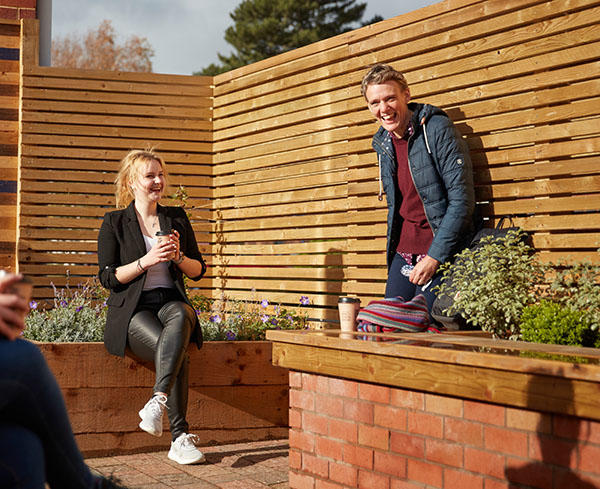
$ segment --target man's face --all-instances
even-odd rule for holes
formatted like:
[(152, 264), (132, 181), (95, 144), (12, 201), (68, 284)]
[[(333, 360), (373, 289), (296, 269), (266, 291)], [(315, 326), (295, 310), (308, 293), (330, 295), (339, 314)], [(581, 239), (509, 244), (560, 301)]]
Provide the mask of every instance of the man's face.
[(397, 82), (392, 80), (377, 84), (368, 85), (365, 93), (369, 109), (385, 130), (393, 133), (398, 137), (402, 137), (406, 129), (410, 116), (410, 112), (407, 105), (410, 100), (410, 94), (409, 89), (403, 90)]

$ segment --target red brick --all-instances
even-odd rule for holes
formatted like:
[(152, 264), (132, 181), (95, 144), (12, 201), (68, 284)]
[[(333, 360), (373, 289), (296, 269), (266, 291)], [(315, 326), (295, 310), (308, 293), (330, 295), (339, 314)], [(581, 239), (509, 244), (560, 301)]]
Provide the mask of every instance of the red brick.
[(32, 19), (36, 18), (36, 10), (26, 9), (19, 9), (19, 19)]
[(469, 471), (479, 473), (487, 476), (491, 476), (500, 479), (504, 478), (505, 462), (505, 458), (503, 455), (482, 450), (466, 447), (464, 455), (465, 461), (464, 467)]
[(558, 488), (581, 489), (600, 488), (600, 477), (596, 477), (589, 474), (581, 475), (565, 468), (563, 471), (557, 470), (554, 471), (554, 487)]
[(14, 8), (0, 8), (0, 18), (6, 19), (17, 20), (18, 18), (18, 9)]
[(600, 474), (600, 446), (592, 445), (580, 445), (579, 450), (579, 454), (580, 460), (579, 469), (594, 474)]
[(397, 430), (406, 431), (407, 427), (407, 413), (405, 409), (398, 408), (387, 406), (375, 405), (373, 413), (373, 423), (382, 427)]
[(412, 433), (416, 433), (432, 437), (443, 438), (443, 419), (441, 416), (419, 412), (408, 412), (407, 425), (408, 431)]
[(541, 489), (553, 489), (552, 474), (552, 470), (549, 466), (539, 463), (525, 463), (520, 459), (514, 459), (507, 457), (504, 477), (508, 482), (521, 484)]
[(358, 444), (383, 450), (389, 450), (389, 442), (390, 434), (388, 430), (382, 428), (363, 425), (358, 425)]
[(344, 443), (330, 439), (325, 437), (317, 436), (315, 439), (315, 454), (334, 459), (334, 460), (342, 461), (342, 451)]
[(405, 457), (399, 456), (391, 453), (375, 451), (374, 454), (374, 470), (397, 478), (405, 479), (407, 474), (407, 462)]
[(438, 465), (433, 464), (417, 460), (408, 459), (407, 464), (407, 479), (421, 482), (437, 488), (442, 488), (442, 468)]
[(301, 375), (302, 381), (302, 390), (307, 391), (312, 391), (312, 392), (316, 391), (316, 387), (317, 377), (316, 375), (306, 373), (302, 373)]
[(577, 460), (574, 452), (578, 444), (574, 441), (569, 441), (545, 435), (530, 434), (530, 443), (529, 458), (539, 461), (569, 468), (577, 469)]
[(471, 474), (465, 471), (448, 468), (444, 469), (444, 487), (450, 488), (471, 489), (483, 489), (483, 477)]
[(289, 392), (289, 401), (290, 407), (300, 408), (301, 409), (310, 411), (314, 411), (314, 394), (311, 392), (292, 389)]
[(302, 468), (303, 472), (311, 474), (316, 475), (323, 478), (328, 478), (329, 472), (329, 465), (328, 461), (322, 458), (316, 457), (313, 455), (304, 453), (302, 456)]
[(324, 416), (315, 413), (304, 411), (302, 414), (302, 425), (304, 431), (312, 432), (317, 434), (326, 435), (328, 432), (328, 427), (329, 419)]
[(333, 483), (332, 482), (319, 479), (318, 479), (316, 480), (315, 481), (315, 489), (344, 489), (344, 487), (340, 485)]
[(300, 372), (294, 371), (290, 371), (289, 374), (289, 387), (292, 388), (296, 388), (300, 389), (302, 386), (302, 375)]
[(333, 481), (335, 481), (345, 485), (346, 486), (356, 487), (357, 484), (358, 470), (357, 468), (350, 465), (334, 462), (329, 462), (329, 478)]
[(425, 486), (423, 484), (395, 479), (391, 479), (390, 489), (425, 489)]
[(496, 452), (513, 455), (521, 457), (527, 457), (527, 444), (528, 438), (526, 433), (522, 432), (489, 426), (484, 428), (485, 448)]
[(463, 467), (463, 449), (461, 445), (446, 441), (431, 439), (427, 439), (425, 442), (425, 458), (430, 461), (461, 468)]
[(292, 469), (300, 469), (302, 465), (302, 456), (300, 451), (290, 448), (289, 451), (289, 467)]
[(0, 2), (3, 6), (10, 7), (14, 7), (27, 8), (36, 9), (37, 7), (37, 0), (1, 0), (1, 2)]
[(463, 400), (449, 397), (430, 394), (425, 394), (425, 410), (432, 413), (450, 416), (459, 417), (463, 417)]
[(289, 412), (289, 426), (292, 428), (301, 428), (302, 424), (302, 420), (301, 411), (296, 409), (290, 409)]
[(375, 385), (371, 384), (359, 384), (359, 399), (378, 403), (389, 404), (390, 400), (390, 388), (386, 386)]
[(537, 412), (519, 409), (507, 408), (506, 413), (506, 426), (510, 428), (550, 434), (551, 432), (551, 416), (549, 415)]
[(314, 451), (315, 443), (315, 438), (312, 434), (299, 431), (295, 429), (289, 429), (289, 442), (290, 448), (295, 448), (302, 451), (311, 453)]
[(417, 458), (424, 458), (425, 448), (425, 442), (423, 437), (419, 436), (395, 432), (390, 432), (390, 447), (393, 452)]
[(464, 418), (471, 420), (478, 421), (483, 423), (501, 426), (505, 426), (505, 408), (503, 407), (485, 403), (465, 400), (464, 403)]
[(578, 418), (567, 416), (559, 416), (555, 415), (553, 429), (555, 435), (565, 438), (574, 439), (579, 439), (591, 443), (600, 444), (600, 422), (580, 419)]
[(328, 419), (328, 433), (331, 438), (344, 440), (350, 443), (356, 444), (358, 441), (358, 428), (357, 424), (351, 421), (346, 421), (334, 419)]
[(515, 486), (510, 486), (507, 482), (502, 480), (488, 479), (484, 479), (484, 489), (510, 489)]
[(374, 452), (373, 450), (368, 448), (350, 445), (345, 445), (343, 448), (343, 461), (354, 466), (364, 468), (370, 470), (373, 468)]
[(289, 475), (289, 485), (290, 489), (315, 489), (315, 481), (313, 477), (306, 475), (297, 473), (290, 470)]
[[(580, 430), (579, 439), (590, 443), (594, 443), (600, 445), (600, 421), (586, 420), (580, 420)], [(555, 426), (559, 424), (559, 422), (555, 422)]]
[(424, 394), (400, 389), (393, 389), (391, 393), (391, 402), (394, 406), (420, 410), (424, 410)]
[(329, 390), (330, 394), (340, 396), (351, 398), (357, 398), (358, 392), (358, 382), (343, 379), (329, 378)]
[(483, 426), (479, 423), (453, 418), (446, 418), (444, 424), (444, 437), (445, 439), (461, 443), (465, 445), (470, 445), (478, 447), (483, 447)]
[(372, 424), (374, 420), (374, 405), (370, 403), (361, 401), (355, 401), (344, 399), (344, 418), (352, 420), (363, 423)]
[(330, 396), (328, 395), (315, 394), (315, 411), (319, 413), (333, 417), (344, 418), (344, 399)]
[(358, 483), (357, 487), (360, 489), (389, 489), (390, 485), (390, 478), (386, 476), (367, 471), (359, 470), (358, 475)]

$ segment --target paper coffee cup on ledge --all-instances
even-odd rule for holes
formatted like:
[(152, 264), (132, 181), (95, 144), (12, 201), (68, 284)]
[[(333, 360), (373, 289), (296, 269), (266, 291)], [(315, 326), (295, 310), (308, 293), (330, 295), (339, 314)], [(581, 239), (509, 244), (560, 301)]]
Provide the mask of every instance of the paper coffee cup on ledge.
[(339, 298), (338, 305), (340, 325), (340, 329), (345, 332), (356, 331), (356, 320), (360, 307), (360, 300), (356, 297), (343, 296)]

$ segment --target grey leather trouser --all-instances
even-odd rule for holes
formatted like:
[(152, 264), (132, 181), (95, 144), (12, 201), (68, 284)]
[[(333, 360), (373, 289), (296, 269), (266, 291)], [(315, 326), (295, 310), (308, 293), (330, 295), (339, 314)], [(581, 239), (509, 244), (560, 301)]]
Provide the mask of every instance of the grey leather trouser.
[(156, 379), (153, 391), (167, 393), (167, 411), (172, 439), (174, 440), (183, 433), (189, 433), (189, 426), (186, 419), (188, 396), (189, 360), (187, 349), (194, 324), (194, 310), (187, 303), (183, 302), (175, 289), (155, 289), (143, 293), (137, 308), (129, 324), (128, 333), (128, 346), (134, 357), (155, 364)]

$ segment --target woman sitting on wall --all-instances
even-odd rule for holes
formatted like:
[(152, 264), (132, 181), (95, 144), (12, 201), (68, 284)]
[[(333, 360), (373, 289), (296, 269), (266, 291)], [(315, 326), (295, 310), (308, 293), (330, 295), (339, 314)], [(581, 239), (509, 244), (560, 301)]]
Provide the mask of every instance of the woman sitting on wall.
[[(172, 439), (168, 458), (183, 465), (204, 461), (204, 455), (195, 447), (196, 436), (190, 434), (186, 416), (187, 411), (189, 358), (186, 352), (190, 339), (195, 340), (199, 348), (202, 343), (202, 335), (195, 312), (186, 294), (183, 281), (184, 274), (193, 280), (199, 280), (207, 269), (199, 251), (192, 227), (184, 210), (179, 207), (165, 207), (158, 204), (166, 189), (166, 169), (163, 159), (152, 151), (131, 151), (122, 161), (116, 181), (116, 203), (119, 210), (108, 212), (104, 217), (98, 239), (99, 278), (103, 286), (110, 290), (104, 342), (109, 353), (123, 357), (125, 352), (143, 361), (153, 361), (157, 373), (152, 397), (140, 411), (140, 428), (155, 436), (162, 436), (162, 412), (166, 407)], [(166, 237), (156, 235), (161, 230)]]

